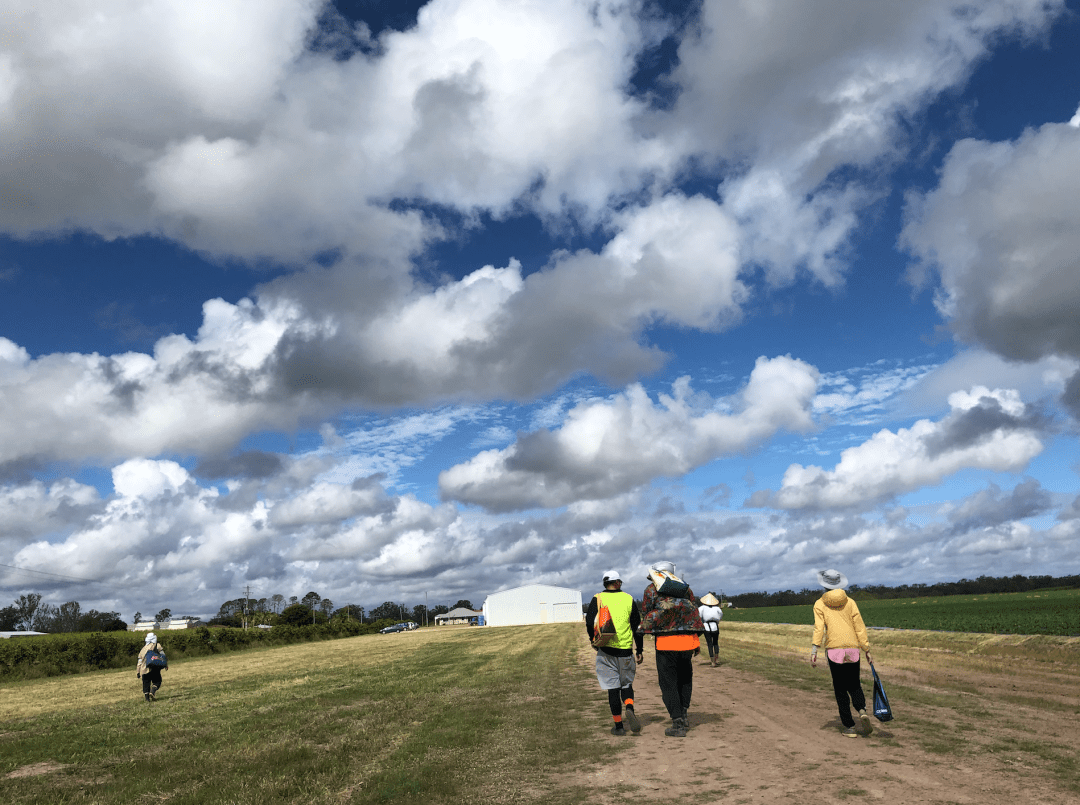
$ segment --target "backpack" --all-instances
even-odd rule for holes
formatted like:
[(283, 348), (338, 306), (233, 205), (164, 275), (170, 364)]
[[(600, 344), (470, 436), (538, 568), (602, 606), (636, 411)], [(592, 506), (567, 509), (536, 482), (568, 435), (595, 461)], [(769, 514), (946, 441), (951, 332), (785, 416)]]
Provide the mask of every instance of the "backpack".
[(682, 598), (686, 597), (689, 587), (689, 585), (670, 572), (661, 570), (652, 570), (649, 575), (658, 593), (662, 595), (677, 598)]
[(601, 600), (597, 595), (598, 612), (594, 627), (592, 646), (596, 648), (604, 647), (610, 644), (616, 637), (616, 629), (608, 607), (602, 604)]
[(144, 665), (148, 668), (167, 668), (167, 660), (164, 651), (159, 648), (152, 648), (144, 655)]

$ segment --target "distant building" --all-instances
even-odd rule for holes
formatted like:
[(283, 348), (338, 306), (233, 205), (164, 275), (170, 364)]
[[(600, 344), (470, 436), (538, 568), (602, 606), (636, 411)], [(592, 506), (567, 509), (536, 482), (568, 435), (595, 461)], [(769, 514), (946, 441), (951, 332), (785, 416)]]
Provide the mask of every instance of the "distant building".
[(487, 626), (503, 626), (583, 621), (582, 591), (541, 584), (531, 584), (491, 594), (485, 601), (482, 609)]
[(16, 637), (37, 636), (47, 635), (47, 633), (32, 631), (0, 631), (0, 639), (4, 639)]
[(483, 621), (484, 615), (483, 611), (476, 611), (460, 607), (454, 609), (447, 613), (435, 615), (435, 626), (456, 625), (483, 625)]
[(128, 631), (155, 631), (180, 630), (199, 627), (207, 625), (205, 621), (195, 619), (179, 618), (175, 618), (167, 621), (140, 621), (128, 626)]

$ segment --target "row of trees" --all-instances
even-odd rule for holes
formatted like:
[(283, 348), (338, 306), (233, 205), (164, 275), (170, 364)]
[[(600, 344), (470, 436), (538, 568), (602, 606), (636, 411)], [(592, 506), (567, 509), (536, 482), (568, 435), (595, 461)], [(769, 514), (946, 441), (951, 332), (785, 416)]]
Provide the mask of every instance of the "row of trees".
[(28, 593), (19, 596), (12, 605), (0, 609), (0, 631), (33, 631), (55, 633), (119, 631), (128, 629), (118, 612), (99, 612), (93, 609), (83, 612), (78, 601), (72, 601), (56, 606), (41, 602), (42, 596), (36, 593)]
[[(210, 621), (211, 625), (242, 627), (282, 624), (297, 625), (326, 623), (332, 619), (342, 619), (371, 623), (381, 620), (411, 620), (423, 625), (438, 615), (460, 607), (472, 609), (471, 601), (461, 599), (451, 607), (439, 604), (428, 609), (424, 604), (410, 607), (389, 600), (370, 610), (351, 603), (337, 609), (331, 600), (312, 591), (300, 598), (277, 594), (264, 598), (239, 598), (224, 602), (216, 615)], [(0, 631), (31, 631), (55, 633), (117, 631), (127, 629), (127, 625), (118, 612), (83, 611), (78, 601), (72, 601), (56, 606), (43, 602), (40, 594), (28, 593), (19, 596), (11, 605), (0, 609)], [(172, 619), (172, 609), (163, 607), (152, 618), (159, 623)], [(133, 622), (144, 621), (143, 613), (135, 612)], [(199, 620), (193, 616), (183, 616), (190, 620)]]
[[(1055, 587), (1080, 588), (1080, 575), (1059, 577), (1014, 575), (1010, 577), (995, 577), (981, 576), (974, 580), (964, 579), (954, 582), (943, 582), (929, 585), (925, 584), (901, 585), (892, 587), (883, 585), (850, 585), (847, 589), (857, 600), (890, 599), (956, 595), (980, 595), (998, 593), (1021, 592)], [(774, 593), (754, 592), (729, 596), (732, 606), (743, 608), (770, 606), (785, 606), (813, 604), (824, 592), (819, 588), (805, 588), (798, 592), (787, 590)]]
[(362, 623), (383, 620), (403, 621), (410, 620), (422, 625), (430, 622), (435, 616), (460, 607), (472, 609), (471, 601), (463, 599), (452, 606), (438, 605), (429, 608), (421, 604), (409, 608), (405, 604), (387, 601), (369, 610), (353, 603), (336, 608), (331, 599), (322, 597), (313, 590), (300, 598), (293, 596), (287, 599), (279, 594), (257, 599), (242, 597), (223, 602), (216, 616), (210, 620), (211, 625), (240, 627), (279, 624), (302, 625), (306, 623), (325, 623), (333, 619), (355, 620)]

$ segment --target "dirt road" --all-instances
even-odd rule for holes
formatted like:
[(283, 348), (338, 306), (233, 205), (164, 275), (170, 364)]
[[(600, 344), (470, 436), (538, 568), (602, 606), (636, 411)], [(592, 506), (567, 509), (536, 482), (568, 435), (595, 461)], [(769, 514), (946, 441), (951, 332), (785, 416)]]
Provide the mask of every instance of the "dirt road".
[[(1074, 669), (1042, 660), (1014, 656), (999, 664), (960, 652), (942, 657), (940, 648), (926, 667), (929, 649), (908, 649), (875, 652), (897, 719), (884, 725), (871, 718), (873, 735), (851, 739), (841, 735), (827, 667), (812, 672), (791, 652), (782, 660), (801, 674), (799, 685), (780, 684), (746, 668), (712, 667), (703, 658), (696, 659), (690, 734), (685, 738), (664, 737), (664, 728), (670, 724), (660, 699), (654, 661), (649, 648), (635, 684), (637, 711), (644, 727), (640, 735), (602, 740), (627, 745), (615, 763), (591, 771), (587, 783), (660, 802), (793, 803), (872, 800), (901, 805), (920, 803), (958, 803), (1035, 805), (1080, 804), (1080, 694)], [(1027, 691), (1035, 683), (1034, 699), (1011, 695), (1008, 691)], [(898, 657), (890, 677), (885, 670), (889, 654)], [(864, 675), (864, 690), (870, 697), (871, 685)], [(889, 678), (897, 682), (895, 692), (889, 689)], [(777, 664), (767, 673), (775, 678)]]

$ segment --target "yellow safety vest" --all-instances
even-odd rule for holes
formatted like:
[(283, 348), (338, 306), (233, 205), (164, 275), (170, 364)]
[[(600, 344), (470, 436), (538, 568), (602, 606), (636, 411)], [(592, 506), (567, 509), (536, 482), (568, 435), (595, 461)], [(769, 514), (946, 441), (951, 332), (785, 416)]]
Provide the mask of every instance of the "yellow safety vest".
[(634, 606), (634, 599), (629, 593), (618, 591), (605, 591), (594, 596), (597, 600), (598, 605), (597, 609), (605, 605), (608, 609), (616, 628), (616, 638), (606, 647), (622, 649), (631, 649), (633, 645), (633, 635), (630, 620), (631, 613)]

